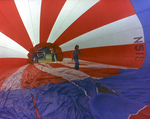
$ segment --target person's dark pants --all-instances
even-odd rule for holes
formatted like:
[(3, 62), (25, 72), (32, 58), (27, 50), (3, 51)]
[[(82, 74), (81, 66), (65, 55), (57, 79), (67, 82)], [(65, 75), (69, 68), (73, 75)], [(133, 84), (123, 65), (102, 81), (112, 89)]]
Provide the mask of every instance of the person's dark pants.
[(78, 58), (74, 58), (75, 64), (75, 65), (74, 69), (79, 70), (79, 63)]
[(53, 52), (52, 54), (51, 52), (52, 61), (55, 61), (54, 56)]
[(38, 62), (38, 58), (36, 54), (35, 58), (35, 62), (39, 63)]

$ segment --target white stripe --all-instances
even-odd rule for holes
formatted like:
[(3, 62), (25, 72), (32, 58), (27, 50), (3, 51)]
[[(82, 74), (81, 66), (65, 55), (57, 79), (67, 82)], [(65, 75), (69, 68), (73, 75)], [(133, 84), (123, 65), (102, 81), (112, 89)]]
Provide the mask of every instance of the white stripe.
[(48, 43), (49, 42), (53, 43), (68, 27), (77, 19), (85, 12), (95, 4), (101, 0), (67, 0), (60, 13), (55, 23), (48, 39)]
[(20, 45), (8, 37), (2, 33), (0, 31), (0, 42), (1, 40), (0, 45), (0, 58), (7, 58), (5, 57), (9, 58), (7, 57), (11, 58), (9, 57), (22, 58), (27, 58), (28, 51), (25, 49)]
[[(108, 65), (104, 64), (103, 64), (95, 62), (87, 61), (83, 60), (79, 60), (80, 64), (83, 64), (79, 66), (82, 68), (89, 68), (93, 69), (106, 68), (114, 68), (125, 69), (129, 69), (127, 68), (131, 69), (135, 69), (137, 68), (126, 67), (120, 66), (110, 65), (106, 64)], [(75, 65), (73, 60), (72, 62), (72, 58), (63, 58), (63, 61), (59, 62), (68, 67), (74, 68), (74, 64)]]
[[(49, 67), (40, 65), (36, 63), (36, 64), (33, 65), (37, 66), (35, 67), (44, 72), (46, 72), (50, 74), (61, 77), (69, 81), (78, 80), (84, 80), (86, 78), (90, 77), (90, 76), (78, 70), (76, 70), (64, 67), (56, 68)], [(44, 62), (43, 65), (45, 64)]]
[(17, 71), (8, 77), (4, 82), (1, 87), (1, 91), (2, 90), (6, 92), (8, 89), (13, 90), (17, 89), (21, 89), (21, 83), (23, 71), (25, 70), (28, 65), (26, 65), (22, 67)]
[(33, 45), (34, 46), (39, 43), (39, 36), (40, 20), (41, 4), (41, 0), (15, 0), (15, 3), (21, 18), (24, 24), (29, 35)]
[(141, 37), (143, 38), (139, 40), (143, 42), (144, 42), (144, 34), (142, 26), (137, 16), (135, 15), (133, 15), (120, 20), (114, 22), (106, 25), (94, 30), (80, 36), (72, 40), (61, 45), (62, 51), (66, 51), (73, 50), (74, 46), (77, 44), (79, 45), (80, 49), (87, 48), (99, 47), (104, 46), (124, 45), (127, 44), (133, 44), (135, 40), (133, 39), (136, 37)]

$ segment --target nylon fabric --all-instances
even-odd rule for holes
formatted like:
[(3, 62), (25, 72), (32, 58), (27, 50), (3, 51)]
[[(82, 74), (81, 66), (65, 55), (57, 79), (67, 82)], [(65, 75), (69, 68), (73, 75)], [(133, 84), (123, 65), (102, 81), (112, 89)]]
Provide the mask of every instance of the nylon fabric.
[(140, 110), (137, 114), (131, 115), (130, 114), (129, 119), (149, 119), (150, 117), (150, 112), (149, 114), (150, 110), (150, 106), (145, 106), (144, 108)]
[[(35, 119), (39, 118), (44, 119), (150, 119), (150, 113), (150, 55), (150, 0), (33, 0), (0, 0), (0, 89), (0, 119)], [(36, 50), (50, 47), (54, 48), (57, 54), (57, 61), (52, 63), (34, 63), (33, 57), (38, 53)], [(84, 60), (80, 60), (79, 70), (74, 70), (75, 61), (71, 61), (71, 55), (75, 45), (79, 45)], [(50, 58), (50, 55), (46, 55), (46, 59)]]
[[(149, 92), (150, 90), (149, 85), (150, 81), (148, 77), (150, 75), (146, 69), (146, 71), (136, 70), (126, 70), (121, 70), (118, 76), (112, 76), (98, 80), (94, 80), (90, 77), (83, 80), (76, 80), (69, 82), (56, 83), (45, 85), (41, 87), (22, 90), (22, 89), (4, 92), (1, 92), (1, 108), (2, 113), (1, 117), (5, 117), (5, 114), (11, 115), (10, 118), (14, 117), (19, 119), (22, 115), (26, 117), (29, 113), (21, 109), (22, 113), (20, 114), (18, 111), (18, 107), (20, 110), (20, 105), (25, 101), (27, 108), (31, 108), (30, 106), (31, 100), (26, 99), (33, 95), (35, 100), (35, 101), (40, 117), (43, 119), (51, 118), (52, 119), (81, 119), (97, 119), (101, 118), (112, 119), (112, 118), (117, 119), (121, 119), (119, 118), (125, 119), (131, 114), (135, 114), (142, 108), (146, 105), (150, 105), (149, 96), (150, 98)], [(97, 85), (103, 86), (111, 91), (117, 95), (98, 93), (97, 95)], [(28, 115), (33, 116), (35, 110)], [(17, 110), (15, 115), (12, 110)], [(18, 106), (14, 106), (15, 103)], [(4, 107), (5, 104), (5, 109)]]
[[(97, 119), (101, 118), (108, 119), (128, 119), (126, 118), (130, 115), (128, 114), (135, 114), (146, 105), (150, 105), (150, 86), (150, 81), (149, 76), (150, 78), (149, 70), (138, 69), (138, 70), (133, 69), (123, 70), (124, 69), (120, 70), (119, 74), (115, 76), (109, 76), (108, 78), (104, 78), (96, 81), (96, 85), (99, 85), (106, 88), (117, 95), (117, 96), (112, 95), (108, 94), (101, 94), (95, 95), (95, 97), (90, 100), (92, 100), (90, 104), (89, 102), (91, 108), (91, 112), (94, 116)], [(148, 115), (148, 112), (145, 112), (145, 116)]]
[(91, 100), (89, 104), (90, 106), (91, 113), (92, 113), (95, 119), (127, 119), (129, 115), (135, 113), (145, 105), (137, 101), (131, 100), (125, 97), (122, 97), (114, 95), (102, 93), (98, 93), (100, 94), (95, 95)]
[(146, 105), (150, 105), (150, 87), (150, 81), (149, 76), (150, 78), (149, 70), (138, 69), (138, 70), (133, 69), (129, 69), (127, 70), (120, 70), (120, 71), (119, 75), (115, 76), (109, 76), (111, 77), (101, 79), (101, 83), (100, 85), (110, 90), (114, 90), (114, 92), (118, 95), (122, 97), (125, 97), (133, 100), (138, 101), (145, 104)]
[(20, 89), (16, 90), (7, 90), (6, 92), (0, 91), (0, 119), (37, 119), (37, 117), (34, 105), (31, 94), (29, 89), (24, 89), (26, 90)]
[[(96, 88), (94, 84), (94, 82), (92, 78), (88, 78), (84, 80), (72, 81), (77, 85), (75, 85), (70, 82), (66, 82), (54, 84), (45, 85), (39, 88), (32, 88), (31, 91), (33, 96), (34, 96), (37, 108), (42, 119), (78, 119), (94, 119), (89, 110), (88, 102), (90, 98), (84, 94), (86, 93), (81, 89), (85, 89), (88, 95), (92, 97), (93, 96), (96, 94)], [(78, 87), (83, 87), (81, 88)]]
[[(37, 68), (36, 68), (34, 64), (30, 64), (24, 71), (22, 75), (21, 84), (21, 88), (25, 89), (25, 88), (40, 87), (46, 84), (57, 83), (58, 83), (62, 82), (67, 81), (67, 80), (59, 76), (55, 75), (45, 72), (42, 71)], [(49, 67), (48, 70), (51, 70)]]
[(22, 67), (17, 71), (8, 77), (3, 83), (1, 87), (1, 90), (6, 91), (10, 89), (10, 90), (21, 89), (21, 85), (22, 75), (24, 71), (28, 65), (26, 65)]
[(150, 27), (150, 21), (149, 23), (150, 17), (148, 17), (150, 14), (150, 1), (146, 0), (141, 0), (143, 1), (139, 0), (138, 1), (136, 0), (130, 0), (132, 4), (134, 7), (136, 13), (138, 17), (139, 18), (143, 28), (144, 34), (145, 44), (146, 54), (146, 58), (143, 65), (142, 66), (143, 69), (148, 69), (149, 71), (150, 60), (149, 62), (150, 55), (149, 51), (150, 52), (149, 46), (150, 48), (150, 39), (149, 35), (150, 37), (149, 33)]

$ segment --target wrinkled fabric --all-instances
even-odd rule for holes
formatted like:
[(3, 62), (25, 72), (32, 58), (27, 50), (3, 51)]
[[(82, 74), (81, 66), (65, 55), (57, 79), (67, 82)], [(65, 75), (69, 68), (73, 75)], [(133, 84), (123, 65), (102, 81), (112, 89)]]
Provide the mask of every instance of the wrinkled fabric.
[[(119, 75), (113, 76), (107, 77), (109, 78), (104, 78), (100, 80), (96, 80), (96, 85), (98, 85), (106, 88), (112, 92), (116, 94), (117, 95), (106, 94), (102, 94), (100, 93), (94, 96), (91, 100), (89, 104), (90, 106), (91, 112), (96, 119), (102, 118), (103, 119), (126, 119), (132, 114), (137, 114), (139, 110), (141, 110), (144, 106), (149, 105), (150, 105), (150, 79), (150, 75), (148, 70), (139, 69), (137, 70), (133, 69), (129, 69), (127, 70), (120, 70), (120, 71)], [(143, 117), (145, 117), (147, 116), (149, 112), (147, 110), (145, 113), (144, 111)]]
[(64, 82), (62, 83), (45, 85), (39, 88), (32, 88), (31, 91), (35, 99), (36, 105), (40, 115), (42, 119), (84, 119), (94, 119), (89, 110), (88, 102), (90, 98), (96, 94), (96, 91), (94, 86), (92, 83), (93, 78), (89, 78), (87, 79), (78, 81), (68, 82)]
[(1, 91), (0, 94), (0, 119), (37, 119), (37, 117), (36, 113), (35, 108), (31, 94), (29, 89), (24, 89), (26, 90), (20, 89), (16, 90), (7, 90), (7, 92), (5, 92)]
[[(44, 85), (41, 87), (28, 89), (19, 89), (11, 91), (10, 89), (5, 92), (1, 91), (0, 94), (0, 119), (36, 119), (38, 118), (36, 114), (35, 107), (33, 103), (32, 95), (33, 95), (39, 115), (40, 115), (41, 119), (100, 119), (125, 119), (132, 115), (137, 114), (137, 112), (147, 105), (150, 105), (150, 87), (149, 89), (150, 81), (150, 75), (148, 70), (128, 70), (121, 70), (118, 76), (112, 76), (98, 80), (95, 80), (90, 77), (83, 80), (72, 80), (65, 82)], [(104, 87), (112, 92), (117, 95), (97, 92), (97, 85)], [(147, 111), (143, 113), (146, 115)]]
[(91, 99), (90, 104), (89, 102), (91, 112), (95, 118), (96, 119), (127, 119), (130, 114), (134, 114), (138, 112), (138, 110), (142, 108), (144, 105), (144, 104), (137, 101), (131, 100), (127, 98), (121, 97), (114, 95), (102, 93), (100, 93), (96, 95)]
[(130, 119), (150, 119), (150, 106), (146, 106), (140, 110), (137, 114), (130, 115), (129, 118)]
[(149, 70), (137, 69), (139, 70), (129, 69), (127, 70), (120, 70), (120, 71), (119, 75), (113, 76), (107, 77), (109, 78), (104, 78), (99, 81), (98, 81), (100, 86), (102, 86), (108, 89), (118, 95), (122, 97), (126, 97), (126, 98), (141, 102), (142, 103), (144, 103), (146, 105), (150, 105), (150, 75)]

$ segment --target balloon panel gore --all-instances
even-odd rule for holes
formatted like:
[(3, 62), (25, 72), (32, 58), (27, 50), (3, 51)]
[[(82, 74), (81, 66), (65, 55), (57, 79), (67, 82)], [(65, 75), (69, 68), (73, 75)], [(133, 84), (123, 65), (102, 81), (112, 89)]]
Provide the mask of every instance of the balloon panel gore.
[[(142, 66), (145, 59), (145, 44), (143, 43), (137, 43), (133, 44), (126, 45), (114, 46), (110, 46), (100, 47), (84, 49), (80, 49), (81, 52), (84, 57), (85, 60), (90, 61), (102, 63), (107, 64), (121, 66), (136, 68), (140, 68)], [(72, 51), (65, 51), (67, 52), (63, 52), (64, 56), (69, 58)]]

